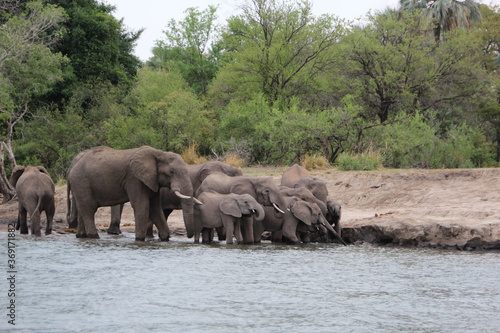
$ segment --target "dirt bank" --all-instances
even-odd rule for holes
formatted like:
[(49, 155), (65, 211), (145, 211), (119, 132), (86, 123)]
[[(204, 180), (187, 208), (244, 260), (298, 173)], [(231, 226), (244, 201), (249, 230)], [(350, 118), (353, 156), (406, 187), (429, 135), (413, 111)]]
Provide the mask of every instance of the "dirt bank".
[[(334, 169), (311, 172), (316, 176), (323, 178), (328, 184), (330, 196), (342, 204), (343, 237), (350, 243), (367, 242), (382, 245), (411, 246), (465, 249), (493, 249), (500, 250), (500, 169), (425, 170), (387, 170), (364, 172), (339, 172)], [(56, 216), (55, 229), (60, 231), (66, 228), (66, 186), (58, 186), (56, 190)], [(17, 201), (0, 205), (0, 228), (6, 228), (7, 222), (16, 220), (17, 212)], [(244, 174), (271, 175), (279, 184), (280, 176), (285, 168), (244, 168)], [(172, 233), (181, 234), (185, 232), (181, 214), (177, 211), (173, 213), (169, 219), (169, 226)], [(122, 231), (133, 232), (134, 223), (132, 210), (127, 203), (122, 221)], [(109, 224), (109, 208), (100, 208), (96, 217), (98, 227), (104, 230)]]

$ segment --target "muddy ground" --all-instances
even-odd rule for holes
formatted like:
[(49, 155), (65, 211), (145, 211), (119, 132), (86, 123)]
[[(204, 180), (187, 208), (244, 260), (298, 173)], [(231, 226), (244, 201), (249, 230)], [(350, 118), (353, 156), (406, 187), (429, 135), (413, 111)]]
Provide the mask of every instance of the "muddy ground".
[[(358, 244), (365, 242), (387, 246), (408, 246), (465, 249), (477, 249), (500, 250), (500, 168), (493, 169), (409, 170), (384, 170), (364, 172), (340, 172), (334, 169), (312, 171), (312, 175), (323, 178), (327, 182), (330, 196), (342, 204), (342, 227), (343, 237), (350, 243)], [(66, 186), (56, 186), (56, 213), (54, 227), (55, 231), (66, 232)], [(5, 229), (8, 223), (15, 220), (17, 216), (17, 201), (0, 205), (0, 228)], [(271, 175), (279, 185), (281, 173), (287, 168), (243, 168), (244, 175)], [(168, 223), (172, 233), (183, 235), (185, 231), (180, 211), (176, 211), (170, 215)], [(122, 220), (122, 230), (126, 232), (134, 232), (134, 223), (133, 214), (129, 204), (126, 204)], [(96, 224), (104, 231), (109, 223), (110, 209), (103, 206), (96, 215)]]

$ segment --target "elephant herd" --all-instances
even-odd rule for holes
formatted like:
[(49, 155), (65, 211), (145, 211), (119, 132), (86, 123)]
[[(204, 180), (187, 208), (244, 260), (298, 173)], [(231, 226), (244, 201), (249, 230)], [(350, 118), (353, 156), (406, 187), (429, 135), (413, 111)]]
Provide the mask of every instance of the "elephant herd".
[[(240, 243), (250, 244), (262, 242), (263, 235), (270, 235), (272, 241), (296, 244), (302, 242), (338, 242), (347, 245), (342, 239), (340, 226), (341, 208), (337, 202), (328, 198), (327, 186), (323, 180), (311, 176), (307, 170), (297, 164), (284, 171), (279, 187), (271, 176), (244, 176), (240, 169), (221, 162), (210, 162), (194, 165), (187, 165), (180, 155), (146, 146), (125, 150), (117, 150), (102, 146), (83, 151), (75, 157), (67, 171), (67, 220), (70, 228), (77, 228), (76, 238), (100, 238), (93, 218), (99, 207), (111, 206), (111, 220), (107, 233), (119, 235), (122, 209), (126, 201), (131, 203), (135, 220), (135, 240), (142, 241), (153, 236), (153, 224), (158, 231), (158, 238), (163, 241), (169, 240), (168, 218), (173, 210), (181, 210), (188, 238), (194, 238), (194, 243), (199, 243), (200, 235), (203, 243), (211, 243), (216, 229), (219, 240), (226, 240), (226, 244)], [(21, 229), (21, 233), (28, 233), (27, 218), (28, 213), (31, 220), (32, 234), (40, 236), (40, 215), (43, 210), (47, 217), (46, 235), (51, 233), (54, 211), (54, 184), (44, 167), (24, 167), (18, 166), (12, 172), (12, 183), (19, 197), (19, 209), (17, 229)]]

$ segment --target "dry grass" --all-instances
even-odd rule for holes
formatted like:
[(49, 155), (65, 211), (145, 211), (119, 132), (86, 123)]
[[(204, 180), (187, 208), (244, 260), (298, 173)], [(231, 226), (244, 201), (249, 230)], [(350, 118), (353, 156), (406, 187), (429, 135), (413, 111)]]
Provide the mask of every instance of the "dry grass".
[(206, 162), (207, 160), (205, 157), (198, 155), (197, 151), (198, 147), (198, 146), (195, 144), (189, 146), (186, 150), (181, 153), (181, 156), (183, 159), (187, 164), (200, 164)]
[(317, 153), (313, 155), (306, 154), (302, 159), (300, 164), (306, 169), (310, 171), (312, 170), (319, 169), (324, 169), (328, 167), (329, 165), (328, 160), (322, 155)]

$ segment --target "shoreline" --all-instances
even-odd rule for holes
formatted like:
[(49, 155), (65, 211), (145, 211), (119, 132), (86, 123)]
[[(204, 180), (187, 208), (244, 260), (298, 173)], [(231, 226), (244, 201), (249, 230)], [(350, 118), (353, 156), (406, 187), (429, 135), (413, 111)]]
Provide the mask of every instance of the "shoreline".
[[(342, 204), (342, 237), (350, 244), (358, 244), (367, 243), (380, 246), (469, 250), (500, 250), (500, 168), (492, 169), (456, 169), (422, 170), (418, 169), (394, 170), (359, 171), (340, 172), (335, 169), (313, 170), (311, 174), (326, 181), (330, 197)], [(54, 232), (66, 232), (66, 185), (56, 187), (56, 212), (53, 225)], [(10, 202), (0, 205), (0, 229), (7, 231), (8, 223), (17, 220), (17, 202)], [(172, 235), (186, 235), (181, 211), (175, 211), (169, 217), (168, 224)], [(251, 168), (243, 170), (244, 174), (272, 175), (278, 185), (283, 171), (279, 168)], [(130, 205), (126, 203), (122, 218), (122, 231), (134, 232), (134, 218)], [(99, 230), (107, 229), (110, 219), (110, 207), (101, 207), (96, 214), (96, 224)], [(42, 213), (42, 227), (46, 217)]]

